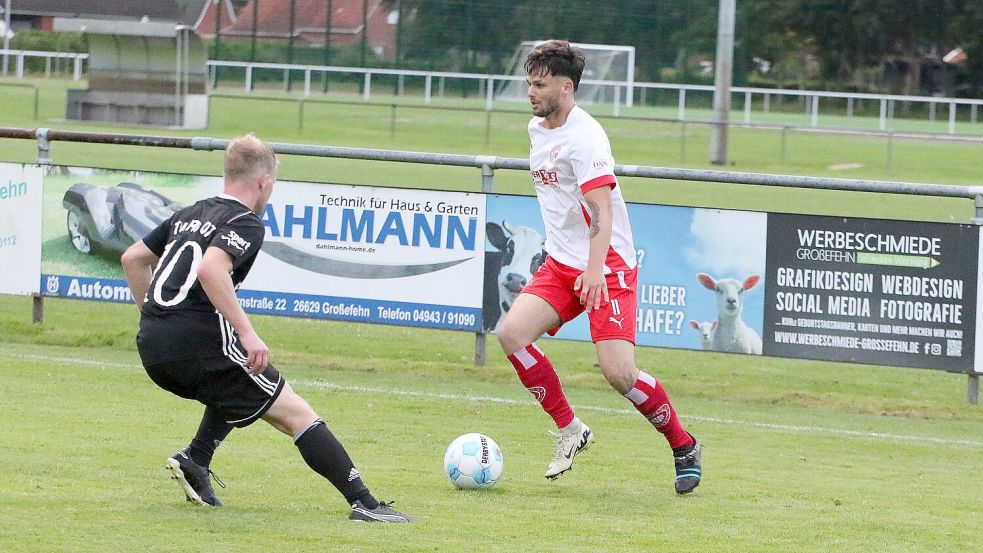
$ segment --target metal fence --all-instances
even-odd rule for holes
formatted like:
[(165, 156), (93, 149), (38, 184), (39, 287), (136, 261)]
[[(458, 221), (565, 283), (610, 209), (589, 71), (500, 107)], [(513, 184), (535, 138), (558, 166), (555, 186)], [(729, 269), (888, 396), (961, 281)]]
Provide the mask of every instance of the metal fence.
[[(879, 181), (704, 170), (648, 166), (616, 165), (614, 171), (619, 176), (723, 183), (727, 184), (822, 190), (831, 190), (957, 198), (964, 198), (974, 202), (975, 214), (970, 223), (983, 226), (983, 186), (958, 186), (888, 181)], [(281, 143), (269, 143), (278, 154), (352, 159), (367, 161), (410, 163), (474, 168), (480, 171), (482, 193), (494, 192), (495, 170), (530, 170), (528, 159), (359, 148)], [(54, 164), (50, 147), (55, 141), (172, 148), (205, 151), (225, 150), (230, 140), (202, 137), (193, 138), (67, 131), (44, 128), (30, 129), (0, 127), (0, 138), (36, 140), (38, 152), (37, 164)], [(487, 334), (477, 332), (475, 344), (475, 363), (482, 366), (485, 362)], [(969, 403), (977, 405), (979, 396), (979, 374), (968, 374), (967, 395)], [(40, 322), (43, 312), (43, 301), (40, 295), (34, 298), (34, 320)]]
[[(733, 120), (746, 124), (776, 124), (776, 117), (793, 117), (803, 126), (815, 128), (861, 127), (881, 131), (905, 131), (905, 124), (916, 122), (949, 135), (978, 134), (979, 110), (983, 100), (953, 98), (737, 87), (733, 87), (734, 103)], [(512, 104), (497, 99), (496, 94), (506, 83), (525, 80), (522, 76), (373, 68), (209, 60), (209, 81), (213, 90), (228, 87), (248, 93), (271, 87), (307, 97), (333, 90), (359, 94), (364, 102), (378, 96), (419, 97), (423, 105), (429, 106), (437, 99), (460, 97), (482, 100), (486, 111), (496, 110), (496, 104)], [(670, 110), (678, 121), (698, 122), (711, 120), (710, 104), (714, 90), (712, 86), (667, 83), (583, 80), (584, 84), (594, 84), (610, 90), (612, 116), (619, 117), (639, 108), (656, 107)], [(63, 73), (70, 63), (73, 80), (82, 80), (87, 53), (0, 50), (4, 59), (15, 58), (15, 77), (24, 79), (26, 66), (32, 60), (42, 63), (45, 77)]]
[(73, 80), (78, 81), (82, 79), (83, 64), (89, 57), (88, 53), (57, 52), (4, 49), (0, 48), (0, 56), (3, 60), (3, 75), (6, 76), (8, 72), (9, 59), (13, 58), (15, 62), (14, 75), (18, 78), (24, 78), (27, 68), (31, 61), (37, 61), (43, 64), (44, 78), (51, 78), (53, 73), (57, 75), (70, 72)]
[[(292, 92), (295, 79), (303, 84), (296, 89), (305, 97), (316, 93), (319, 80), (322, 94), (328, 90), (327, 82), (346, 82), (357, 86), (363, 100), (368, 101), (373, 97), (373, 83), (383, 79), (393, 82), (392, 95), (403, 96), (411, 93), (421, 96), (423, 105), (430, 105), (435, 98), (447, 98), (447, 90), (459, 88), (465, 97), (483, 98), (487, 111), (495, 109), (497, 91), (506, 83), (525, 80), (522, 76), (307, 65), (297, 65), (209, 60), (209, 79), (214, 90), (230, 82), (241, 83), (241, 90), (248, 94), (256, 90), (256, 73), (265, 70), (269, 84), (271, 72), (280, 76), (274, 81), (282, 85), (282, 91)], [(779, 105), (790, 101), (801, 108), (811, 127), (820, 127), (820, 105), (828, 106), (823, 118), (835, 117), (849, 120), (859, 118), (861, 109), (876, 106), (876, 129), (884, 132), (897, 117), (898, 106), (921, 106), (928, 123), (940, 122), (939, 107), (946, 111), (944, 128), (948, 134), (957, 134), (957, 123), (961, 121), (974, 125), (978, 123), (979, 108), (983, 100), (932, 97), (757, 88), (753, 87), (733, 87), (730, 92), (743, 100), (734, 104), (743, 106), (740, 111), (734, 109), (734, 117), (747, 124), (776, 110)], [(711, 100), (714, 90), (713, 86), (664, 83), (584, 80), (583, 83), (610, 89), (612, 115), (616, 117), (633, 106), (664, 105), (665, 101), (651, 100), (654, 91), (667, 91), (675, 96), (676, 119), (683, 121), (711, 120), (709, 112), (701, 108)]]
[[(487, 110), (476, 107), (412, 104), (392, 102), (388, 103), (330, 99), (324, 96), (277, 97), (254, 95), (228, 94), (214, 92), (208, 96), (210, 101), (215, 100), (270, 102), (296, 106), (296, 132), (303, 135), (311, 106), (349, 106), (360, 109), (371, 108), (386, 111), (385, 115), (377, 116), (376, 122), (383, 118), (387, 119), (390, 138), (394, 138), (402, 125), (407, 125), (407, 116), (400, 113), (424, 110), (471, 113), (475, 120), (484, 119), (484, 145), (489, 146), (496, 130), (496, 124), (504, 118), (510, 116), (530, 117), (528, 109), (501, 109)], [(778, 132), (776, 160), (780, 165), (787, 165), (790, 153), (790, 138), (797, 133), (816, 133), (845, 136), (860, 136), (884, 140), (884, 167), (890, 174), (894, 169), (896, 140), (926, 140), (983, 144), (983, 136), (977, 135), (942, 134), (938, 133), (829, 128), (745, 122), (729, 123), (732, 128)], [(679, 163), (684, 164), (691, 161), (692, 146), (688, 145), (692, 127), (711, 127), (719, 123), (703, 120), (682, 120), (669, 118), (626, 115), (618, 116), (594, 112), (593, 116), (600, 120), (636, 121), (678, 126)], [(511, 128), (498, 128), (504, 132), (512, 132)]]

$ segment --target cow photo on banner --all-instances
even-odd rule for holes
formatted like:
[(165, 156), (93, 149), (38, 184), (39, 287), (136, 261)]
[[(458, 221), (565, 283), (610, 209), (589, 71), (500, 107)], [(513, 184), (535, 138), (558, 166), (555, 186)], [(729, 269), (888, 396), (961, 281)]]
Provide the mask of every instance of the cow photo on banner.
[[(637, 325), (637, 344), (642, 345), (753, 354), (761, 354), (767, 221), (765, 213), (640, 204), (628, 204), (639, 266)], [(538, 204), (533, 197), (494, 195), (488, 198), (486, 232), (484, 296), (484, 330), (493, 331), (518, 294), (545, 259), (544, 230)], [(587, 317), (579, 317), (564, 325), (556, 337), (590, 341)]]
[(483, 327), (485, 331), (494, 331), (521, 291), (545, 260), (545, 232), (538, 204), (532, 197), (493, 195), (488, 197), (487, 211), (483, 308)]

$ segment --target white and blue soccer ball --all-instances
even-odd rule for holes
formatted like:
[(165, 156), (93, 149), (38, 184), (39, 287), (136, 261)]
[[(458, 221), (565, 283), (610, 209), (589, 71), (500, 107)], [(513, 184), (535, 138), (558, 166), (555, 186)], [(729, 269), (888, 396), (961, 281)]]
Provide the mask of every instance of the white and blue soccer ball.
[(451, 482), (459, 489), (481, 489), (493, 487), (501, 476), (504, 463), (502, 452), (496, 442), (486, 435), (479, 433), (469, 433), (458, 437), (447, 447), (444, 458), (444, 465), (445, 471)]

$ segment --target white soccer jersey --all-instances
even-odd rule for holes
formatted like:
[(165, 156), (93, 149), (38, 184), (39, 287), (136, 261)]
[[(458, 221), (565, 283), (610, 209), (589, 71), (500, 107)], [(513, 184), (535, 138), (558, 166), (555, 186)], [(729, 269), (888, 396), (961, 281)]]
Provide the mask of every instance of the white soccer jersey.
[(546, 250), (549, 255), (562, 264), (582, 270), (586, 270), (589, 252), (590, 225), (588, 208), (584, 198), (584, 193), (601, 186), (611, 186), (613, 219), (611, 243), (604, 267), (605, 274), (636, 267), (636, 255), (626, 206), (614, 173), (614, 161), (607, 135), (599, 123), (579, 106), (575, 106), (562, 127), (548, 130), (540, 125), (544, 118), (535, 117), (529, 122), (528, 129), (531, 142), (530, 167), (546, 230)]

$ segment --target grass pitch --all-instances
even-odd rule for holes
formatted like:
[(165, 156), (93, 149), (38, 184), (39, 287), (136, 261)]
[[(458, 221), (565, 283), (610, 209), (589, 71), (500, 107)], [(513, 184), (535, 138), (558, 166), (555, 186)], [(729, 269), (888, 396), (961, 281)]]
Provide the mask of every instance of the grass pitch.
[[(0, 487), (0, 549), (12, 551), (379, 551), (458, 551), (483, 548), (529, 551), (695, 550), (709, 552), (762, 551), (971, 551), (978, 543), (977, 524), (983, 511), (979, 466), (983, 410), (965, 405), (965, 377), (936, 372), (643, 348), (638, 352), (638, 364), (665, 382), (686, 425), (704, 442), (705, 481), (691, 496), (675, 496), (670, 452), (661, 436), (602, 380), (588, 344), (545, 340), (577, 413), (594, 428), (598, 441), (563, 478), (551, 483), (541, 477), (552, 451), (549, 420), (518, 382), (510, 365), (491, 347), (488, 367), (472, 366), (473, 334), (255, 316), (259, 332), (271, 346), (275, 363), (346, 445), (375, 495), (420, 518), (414, 525), (362, 525), (346, 521), (348, 509), (334, 489), (305, 466), (289, 439), (262, 423), (233, 433), (219, 449), (212, 466), (229, 487), (216, 489), (226, 505), (218, 510), (191, 506), (163, 467), (165, 458), (188, 442), (198, 424), (201, 407), (158, 390), (141, 370), (132, 340), (138, 314), (133, 306), (46, 299), (45, 323), (31, 325), (29, 299), (0, 296), (0, 386), (5, 420), (4, 485)], [(492, 490), (456, 491), (442, 473), (443, 450), (455, 436), (471, 431), (486, 432), (500, 443), (505, 455), (504, 479)]]
[[(471, 365), (472, 334), (270, 317), (254, 317), (278, 367), (343, 440), (375, 495), (420, 518), (414, 525), (360, 525), (347, 522), (347, 507), (333, 488), (308, 469), (289, 440), (262, 423), (233, 433), (216, 455), (213, 467), (230, 487), (217, 491), (227, 505), (215, 511), (192, 507), (168, 476), (163, 459), (189, 442), (202, 409), (157, 389), (141, 370), (132, 340), (138, 318), (134, 307), (48, 299), (43, 326), (30, 324), (30, 299), (0, 296), (0, 403), (7, 430), (1, 451), (5, 472), (0, 491), (0, 551), (457, 551), (488, 548), (515, 551), (812, 551), (961, 552), (977, 550), (983, 505), (979, 460), (983, 454), (983, 409), (965, 405), (965, 377), (938, 372), (646, 348), (638, 350), (638, 365), (664, 382), (686, 424), (704, 443), (705, 482), (690, 496), (677, 498), (672, 489), (672, 463), (666, 443), (598, 374), (590, 344), (544, 340), (578, 414), (593, 427), (598, 441), (559, 482), (547, 482), (541, 475), (552, 452), (548, 421), (491, 342), (487, 368)], [(185, 132), (63, 124), (65, 83), (41, 82), (39, 119), (32, 116), (33, 91), (3, 88), (4, 125), (229, 137), (252, 131), (267, 140), (518, 157), (526, 155), (525, 114), (493, 114), (491, 122), (475, 113), (399, 108), (394, 127), (390, 105), (308, 105), (301, 130), (297, 103), (216, 98), (209, 130)], [(791, 133), (782, 159), (779, 133), (734, 129), (730, 144), (734, 170), (978, 185), (980, 144), (894, 141), (890, 161), (884, 139)], [(623, 179), (628, 201), (922, 220), (967, 222), (974, 212), (968, 200), (784, 190), (702, 183)], [(290, 157), (283, 162), (281, 178), (478, 191), (478, 170)], [(702, 127), (605, 119), (616, 157), (623, 164), (706, 167), (707, 131)], [(221, 168), (221, 153), (55, 143), (52, 152), (57, 163), (214, 175)], [(475, 492), (456, 491), (441, 473), (442, 451), (455, 436), (472, 431), (488, 433), (503, 447), (505, 476), (494, 489)], [(527, 174), (498, 170), (496, 191), (530, 193)], [(3, 140), (5, 161), (33, 161), (37, 151), (30, 141)]]

